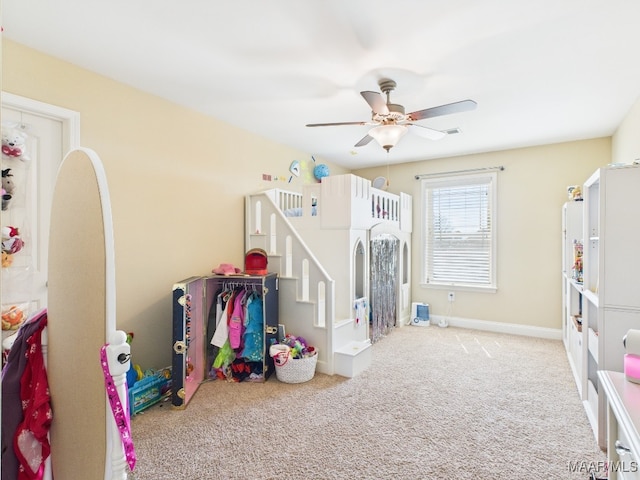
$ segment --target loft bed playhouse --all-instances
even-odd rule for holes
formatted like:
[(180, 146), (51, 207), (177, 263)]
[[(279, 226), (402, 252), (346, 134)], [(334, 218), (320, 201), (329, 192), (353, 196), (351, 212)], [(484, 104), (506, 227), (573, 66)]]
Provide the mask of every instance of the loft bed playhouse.
[(277, 273), (279, 282), (279, 323), (284, 325), (286, 333), (303, 337), (318, 350), (317, 372), (353, 377), (371, 364), (371, 346), (393, 327), (410, 323), (410, 262), (412, 219), (412, 197), (404, 192), (397, 195), (372, 187), (371, 181), (351, 174), (323, 177), (320, 183), (304, 185), (302, 193), (273, 189), (246, 196), (245, 251), (260, 247), (266, 252), (269, 273)]

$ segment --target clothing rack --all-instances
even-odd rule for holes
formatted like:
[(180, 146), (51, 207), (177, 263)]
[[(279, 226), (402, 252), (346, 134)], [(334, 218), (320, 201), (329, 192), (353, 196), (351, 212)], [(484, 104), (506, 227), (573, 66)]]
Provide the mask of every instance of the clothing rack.
[(223, 289), (231, 289), (242, 288), (256, 292), (261, 292), (262, 288), (261, 284), (254, 283), (249, 281), (245, 282), (231, 281), (226, 281), (222, 282)]
[[(264, 275), (221, 275), (193, 276), (174, 284), (172, 293), (173, 303), (173, 333), (172, 386), (171, 403), (174, 408), (184, 409), (197, 390), (200, 384), (214, 378), (229, 380), (228, 374), (236, 381), (265, 382), (275, 370), (272, 358), (268, 354), (267, 347), (276, 341), (278, 322), (278, 290), (277, 273), (268, 273)], [(224, 318), (225, 308), (237, 310), (244, 329), (237, 329), (239, 322), (234, 319), (234, 343), (237, 338), (236, 333), (240, 330), (241, 346), (237, 348), (227, 342), (231, 328), (229, 314)], [(238, 294), (247, 297), (253, 297), (249, 303), (242, 303), (244, 298), (237, 303), (231, 297)], [(242, 319), (240, 305), (246, 306), (248, 310)], [(227, 300), (219, 298), (229, 294)], [(192, 302), (187, 302), (187, 297), (192, 298)], [(221, 351), (225, 353), (218, 358)], [(215, 336), (216, 342), (212, 343)]]
[[(220, 281), (220, 286), (225, 290), (233, 290), (241, 288), (262, 295), (263, 291), (263, 287), (262, 282), (253, 277), (229, 277), (229, 279), (224, 278), (224, 276), (218, 276), (214, 277), (210, 277)], [(267, 293), (268, 289), (265, 285), (265, 293)]]

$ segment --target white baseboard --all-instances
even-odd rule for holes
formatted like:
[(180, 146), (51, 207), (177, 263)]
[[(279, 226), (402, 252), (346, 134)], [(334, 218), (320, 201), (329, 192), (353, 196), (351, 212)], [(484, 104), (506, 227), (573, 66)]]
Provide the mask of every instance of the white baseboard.
[(441, 315), (431, 315), (431, 326), (437, 326), (444, 318), (450, 326), (487, 331), (517, 335), (528, 336), (556, 340), (562, 340), (562, 330), (550, 328), (533, 326), (490, 321), (456, 317), (448, 317)]

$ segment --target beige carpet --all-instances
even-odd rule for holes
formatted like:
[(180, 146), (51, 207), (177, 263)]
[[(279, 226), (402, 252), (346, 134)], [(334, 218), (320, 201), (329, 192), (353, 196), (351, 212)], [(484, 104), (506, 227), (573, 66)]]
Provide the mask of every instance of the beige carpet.
[(173, 410), (169, 403), (154, 406), (133, 418), (132, 427), (138, 458), (135, 476), (136, 480), (181, 479), (462, 479), (587, 479), (587, 472), (570, 472), (572, 466), (604, 463), (605, 455), (599, 450), (580, 401), (561, 342), (454, 328), (408, 326), (398, 329), (373, 346), (373, 366), (353, 379), (318, 374), (307, 384), (283, 384), (274, 375), (264, 384), (215, 381), (203, 384), (185, 410)]

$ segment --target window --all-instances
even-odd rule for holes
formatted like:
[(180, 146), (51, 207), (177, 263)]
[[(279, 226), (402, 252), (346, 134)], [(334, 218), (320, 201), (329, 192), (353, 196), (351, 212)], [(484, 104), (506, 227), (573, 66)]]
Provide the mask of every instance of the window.
[(424, 226), (423, 231), (423, 283), (433, 286), (452, 286), (495, 291), (496, 285), (495, 271), (496, 223), (494, 218), (496, 193), (496, 182), (497, 174), (489, 173), (432, 178), (422, 180)]

